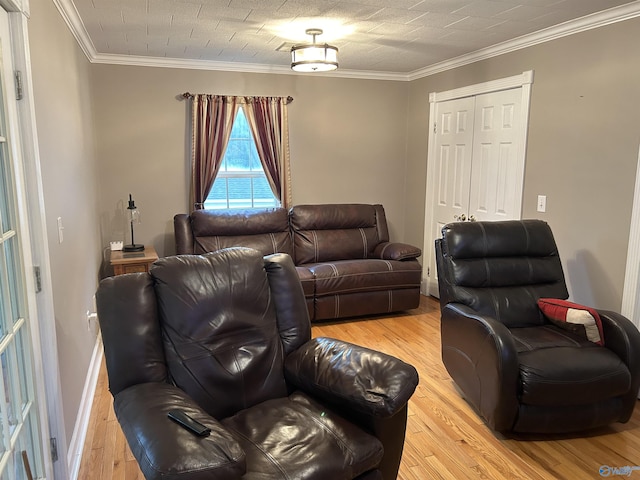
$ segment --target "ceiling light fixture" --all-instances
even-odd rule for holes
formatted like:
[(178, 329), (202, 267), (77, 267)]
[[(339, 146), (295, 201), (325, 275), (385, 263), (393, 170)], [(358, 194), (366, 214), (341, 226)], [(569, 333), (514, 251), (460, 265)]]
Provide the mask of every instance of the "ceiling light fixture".
[(324, 31), (321, 29), (307, 29), (305, 33), (313, 37), (313, 44), (296, 45), (291, 48), (292, 61), (291, 66), (294, 71), (301, 72), (322, 72), (334, 70), (338, 68), (337, 53), (339, 48), (326, 44), (316, 44), (316, 36), (321, 35)]

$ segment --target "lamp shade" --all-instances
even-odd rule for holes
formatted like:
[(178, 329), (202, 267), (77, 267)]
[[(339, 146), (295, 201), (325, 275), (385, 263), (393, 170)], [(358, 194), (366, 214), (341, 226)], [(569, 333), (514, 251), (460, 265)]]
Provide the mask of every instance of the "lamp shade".
[(310, 29), (305, 32), (313, 37), (313, 43), (293, 46), (291, 50), (292, 60), (291, 67), (294, 71), (303, 72), (324, 72), (334, 70), (338, 68), (338, 62), (337, 58), (338, 48), (334, 46), (326, 44), (316, 44), (315, 39), (316, 35), (322, 34), (322, 30), (318, 29)]

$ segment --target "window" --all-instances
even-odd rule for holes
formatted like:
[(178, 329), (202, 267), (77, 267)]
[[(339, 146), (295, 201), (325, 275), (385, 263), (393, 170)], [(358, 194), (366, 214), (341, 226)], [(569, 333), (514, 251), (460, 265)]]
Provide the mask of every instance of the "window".
[(204, 209), (220, 209), (263, 208), (279, 206), (279, 202), (272, 192), (259, 159), (254, 139), (242, 108), (240, 108), (234, 122), (225, 154), (219, 171), (209, 194), (204, 203)]

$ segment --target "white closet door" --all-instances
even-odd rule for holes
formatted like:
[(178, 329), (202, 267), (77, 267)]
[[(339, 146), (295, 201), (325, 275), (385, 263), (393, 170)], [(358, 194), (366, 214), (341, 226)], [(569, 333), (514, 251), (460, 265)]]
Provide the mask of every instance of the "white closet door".
[(472, 163), (470, 200), (467, 217), (472, 220), (485, 221), (494, 221), (520, 218), (520, 201), (522, 177), (521, 158), (521, 117), (520, 113), (522, 96), (520, 88), (478, 95), (476, 98)]
[[(494, 221), (520, 218), (522, 187), (524, 171), (524, 142), (526, 138), (526, 126), (521, 113), (522, 105), (522, 87), (504, 90), (438, 102), (435, 107), (434, 146), (429, 160), (434, 162), (432, 171), (434, 176), (431, 204), (433, 211), (429, 241), (425, 241), (425, 249), (433, 249), (435, 239), (440, 238), (442, 227), (448, 223), (459, 221)], [(438, 297), (437, 272), (434, 255), (430, 255), (427, 293)]]
[[(432, 197), (434, 212), (434, 221), (432, 227), (432, 239), (438, 238), (442, 227), (446, 224), (458, 220), (466, 219), (468, 212), (472, 163), (474, 116), (475, 102), (474, 96), (437, 103), (436, 110), (434, 159), (435, 163), (435, 189)], [(435, 257), (431, 255), (430, 271), (436, 273), (435, 262)], [(430, 246), (432, 250), (434, 245), (432, 240)], [(428, 292), (434, 296), (438, 292)], [(436, 289), (438, 284), (432, 282)]]

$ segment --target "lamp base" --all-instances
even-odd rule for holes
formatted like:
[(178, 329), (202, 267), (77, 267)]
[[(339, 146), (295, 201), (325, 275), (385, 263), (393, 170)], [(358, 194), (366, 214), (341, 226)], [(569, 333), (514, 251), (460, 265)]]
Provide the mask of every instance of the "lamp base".
[(136, 252), (143, 251), (145, 247), (141, 244), (128, 244), (130, 245), (125, 245), (122, 250), (125, 252)]

